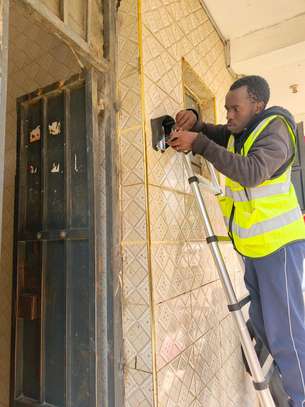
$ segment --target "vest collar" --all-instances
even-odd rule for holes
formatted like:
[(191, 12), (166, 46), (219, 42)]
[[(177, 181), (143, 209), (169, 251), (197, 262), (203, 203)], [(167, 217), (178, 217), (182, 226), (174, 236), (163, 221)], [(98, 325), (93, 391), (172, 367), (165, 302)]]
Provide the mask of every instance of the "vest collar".
[(240, 154), (243, 147), (245, 143), (250, 135), (260, 122), (269, 117), (273, 115), (280, 115), (284, 117), (289, 123), (294, 131), (296, 131), (296, 124), (293, 117), (289, 111), (281, 107), (275, 106), (264, 110), (258, 115), (254, 116), (242, 133), (234, 135), (235, 142), (234, 143), (235, 151)]

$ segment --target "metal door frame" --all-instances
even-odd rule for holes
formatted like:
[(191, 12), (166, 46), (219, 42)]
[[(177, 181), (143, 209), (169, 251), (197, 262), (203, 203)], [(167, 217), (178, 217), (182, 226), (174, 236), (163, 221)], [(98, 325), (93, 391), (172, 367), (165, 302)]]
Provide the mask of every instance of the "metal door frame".
[[(96, 294), (95, 251), (94, 200), (93, 143), (92, 124), (93, 115), (92, 104), (95, 98), (90, 89), (92, 85), (92, 72), (88, 71), (85, 75), (75, 75), (65, 81), (48, 86), (42, 90), (39, 90), (18, 99), (18, 113), (17, 117), (18, 129), (17, 158), (17, 172), (15, 190), (15, 227), (14, 250), (13, 301), (12, 326), (12, 341), (14, 345), (12, 348), (12, 378), (11, 405), (18, 407), (28, 406), (32, 402), (23, 398), (15, 400), (16, 377), (19, 375), (15, 368), (23, 362), (18, 361), (17, 347), (19, 347), (19, 341), (16, 329), (18, 317), (17, 315), (18, 293), (18, 269), (19, 265), (17, 241), (21, 236), (21, 240), (28, 238), (32, 239), (35, 237), (24, 235), (23, 230), (19, 230), (18, 220), (24, 217), (24, 205), (18, 205), (25, 197), (20, 195), (22, 182), (20, 182), (20, 166), (25, 167), (25, 150), (23, 138), (29, 136), (23, 134), (22, 125), (22, 119), (20, 106), (24, 103), (31, 102), (35, 102), (35, 100), (47, 98), (62, 92), (66, 95), (65, 89), (76, 89), (84, 84), (85, 96), (87, 155), (87, 178), (91, 191), (88, 195), (88, 209), (91, 214), (88, 219), (88, 228), (89, 232), (88, 239), (91, 248), (89, 255), (90, 303), (89, 301), (90, 317), (94, 322), (89, 329), (93, 329), (95, 352), (90, 355), (90, 382), (93, 388), (90, 388), (96, 406), (95, 394), (97, 393), (96, 368), (97, 353), (96, 340)], [(65, 102), (64, 106), (65, 112), (65, 128), (68, 130), (70, 121), (69, 114), (69, 106), (67, 102), (70, 96), (65, 96)], [(59, 230), (50, 232), (42, 232), (42, 239), (58, 239)], [(64, 207), (68, 208), (70, 204), (70, 191), (68, 187), (70, 180), (69, 169), (64, 182), (67, 187), (69, 195)], [(70, 161), (66, 149), (65, 158), (66, 164), (65, 166), (68, 170)], [(42, 347), (40, 354), (42, 370), (44, 365), (43, 359), (45, 355)], [(45, 163), (46, 161), (46, 152), (43, 147), (41, 154)], [(65, 136), (66, 144), (69, 144), (68, 136), (70, 132), (65, 130)], [(69, 262), (69, 245), (67, 245), (66, 261)], [(44, 108), (43, 118), (43, 122), (46, 126), (46, 112)], [(42, 274), (42, 293), (44, 290), (44, 282), (45, 276)], [(44, 393), (44, 385), (41, 383), (42, 389), (42, 396)], [(45, 328), (43, 324), (40, 329), (42, 333)], [(42, 250), (42, 261), (44, 264), (44, 255)], [(43, 302), (40, 309), (44, 310)], [(69, 287), (66, 295), (69, 297)], [(65, 343), (68, 344), (69, 335)], [(46, 321), (41, 318), (42, 324)], [(68, 402), (67, 406), (70, 406), (68, 395)], [(69, 347), (65, 349), (69, 353)], [(42, 372), (41, 381), (44, 378)], [(45, 243), (41, 243), (43, 248)]]
[[(116, 56), (117, 46), (116, 30), (117, 26), (117, 15), (116, 4), (111, 0), (103, 0), (104, 32), (104, 59), (99, 65), (86, 54), (87, 64), (96, 67), (90, 69), (90, 85), (87, 90), (98, 97), (93, 102), (93, 114), (90, 121), (87, 125), (91, 127), (93, 135), (93, 148), (94, 154), (93, 163), (94, 181), (95, 233), (96, 297), (96, 337), (99, 357), (97, 363), (97, 406), (122, 407), (124, 398), (122, 313), (121, 298), (121, 286), (119, 276), (121, 268), (120, 243), (120, 223), (118, 163), (117, 159), (119, 151), (116, 134), (117, 112), (117, 91), (116, 87), (117, 69), (117, 60)], [(2, 97), (5, 102), (7, 71), (7, 45), (3, 54), (3, 65)], [(4, 45), (7, 44), (8, 28), (8, 0), (3, 0), (4, 8)], [(5, 134), (6, 103), (3, 103), (2, 122), (2, 134)], [(57, 32), (59, 37), (66, 41), (66, 33), (58, 25)], [(102, 102), (104, 109), (101, 116), (101, 108), (100, 104), (99, 88), (102, 88)], [(73, 41), (69, 41), (72, 48), (76, 47), (76, 52), (80, 50)], [(104, 234), (101, 227), (105, 225), (105, 221), (107, 226)], [(101, 190), (107, 191), (107, 195), (101, 196)], [(43, 20), (48, 21), (47, 16), (42, 16)], [(13, 302), (12, 319), (15, 312)], [(12, 403), (12, 384), (11, 386), (11, 407)], [(11, 381), (14, 374), (13, 368), (11, 374)], [(12, 332), (12, 342), (14, 337), (14, 332)], [(15, 347), (14, 341), (11, 348)], [(15, 292), (14, 281), (13, 292)], [(12, 353), (12, 363), (14, 357)]]

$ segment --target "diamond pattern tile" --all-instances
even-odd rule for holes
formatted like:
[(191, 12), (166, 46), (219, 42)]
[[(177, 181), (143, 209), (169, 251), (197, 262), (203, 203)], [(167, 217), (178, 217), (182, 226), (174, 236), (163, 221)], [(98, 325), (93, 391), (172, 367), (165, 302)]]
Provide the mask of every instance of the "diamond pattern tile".
[(189, 240), (194, 240), (196, 241), (205, 239), (206, 236), (203, 223), (201, 217), (201, 215), (199, 211), (197, 202), (194, 195), (189, 194), (185, 195), (186, 216), (184, 222), (183, 228), (186, 234), (186, 238)]
[(222, 367), (220, 371), (216, 375), (220, 386), (223, 397), (226, 397), (227, 400), (230, 400), (233, 406), (238, 406), (240, 405), (250, 407), (255, 407), (257, 404), (256, 396), (250, 376), (246, 373), (241, 362), (241, 358), (240, 349), (238, 348), (232, 354), (225, 364)]
[(221, 351), (221, 361), (223, 365), (227, 362), (230, 358), (237, 350), (240, 351), (240, 343), (238, 331), (235, 323), (231, 315), (230, 314), (220, 322), (220, 329)]
[(145, 407), (153, 407), (153, 386), (152, 375), (148, 373), (132, 369), (125, 369), (125, 403), (126, 407), (134, 407), (138, 406)]
[[(181, 233), (180, 223), (184, 216), (184, 206), (183, 197), (173, 192), (156, 187), (149, 187), (150, 195), (150, 210), (151, 232), (151, 237), (153, 241), (174, 240), (182, 239)], [(172, 208), (171, 203), (175, 206)]]
[[(178, 355), (174, 360), (163, 367), (158, 373), (159, 404), (163, 406), (197, 406), (200, 399), (195, 402), (200, 395), (206, 383), (210, 382), (220, 368), (219, 345), (219, 334), (217, 330), (212, 330), (194, 344), (189, 347), (183, 352)], [(199, 404), (200, 405), (210, 405), (208, 404)]]
[(195, 290), (191, 292), (192, 317), (191, 326), (191, 335), (194, 342), (199, 338), (206, 334), (209, 330), (218, 325), (218, 321), (219, 315), (217, 311), (219, 308), (219, 304), (216, 304), (215, 298), (219, 292), (218, 288), (216, 283), (212, 283), (205, 286)]
[(157, 346), (157, 364), (159, 369), (172, 360), (189, 346), (205, 335), (210, 330), (217, 326), (227, 312), (223, 296), (222, 290), (218, 282), (214, 282), (198, 289), (161, 303), (156, 306), (156, 324)]
[(192, 286), (194, 278), (193, 270), (188, 265), (188, 251), (190, 251), (187, 244), (182, 243), (180, 244), (153, 244), (151, 249), (152, 259), (152, 269), (155, 298), (156, 303), (164, 301), (190, 290)]
[(149, 284), (147, 250), (146, 244), (124, 245), (122, 249), (123, 265), (123, 288), (124, 300), (130, 304), (141, 305), (148, 305), (150, 300), (149, 289)]
[(155, 311), (156, 328), (157, 344), (157, 368), (160, 369), (167, 363), (175, 358), (180, 353), (192, 344), (193, 340), (191, 334), (192, 316), (191, 300), (189, 292), (171, 300), (157, 305)]
[(132, 185), (142, 183), (144, 182), (144, 155), (142, 135), (142, 128), (136, 130), (132, 130), (125, 132), (121, 133), (120, 138), (121, 169), (121, 185)]
[(142, 125), (141, 124), (141, 107), (139, 90), (136, 88), (131, 88), (121, 83), (120, 90), (119, 89), (120, 97), (121, 109), (119, 115), (119, 122), (120, 128), (128, 128)]
[(186, 242), (182, 243), (175, 243), (169, 244), (165, 243), (159, 244), (152, 244), (151, 252), (152, 254), (152, 269), (154, 289), (154, 295), (156, 303), (162, 302), (213, 281), (218, 278), (210, 251), (206, 243), (202, 242)]
[(129, 367), (147, 372), (152, 372), (151, 329), (150, 309), (148, 305), (140, 305), (125, 303), (123, 306), (123, 323), (124, 345), (124, 352), (125, 364)]
[(119, 84), (118, 88), (120, 101), (119, 124), (119, 129), (141, 126), (141, 104), (140, 89), (139, 62), (138, 39), (137, 4), (135, 0), (126, 0), (121, 3), (118, 15), (118, 74)]
[[(179, 103), (173, 95), (169, 96), (162, 88), (158, 86), (146, 76), (145, 77), (145, 102), (146, 112), (149, 118), (153, 118), (167, 114), (174, 116), (181, 108), (181, 103)], [(170, 85), (167, 85), (167, 89), (170, 86)], [(175, 95), (177, 91), (175, 91), (174, 94)]]
[(152, 149), (151, 146), (148, 146), (148, 170), (149, 184), (156, 185), (184, 192), (185, 190), (185, 173), (183, 165), (182, 156), (176, 153), (172, 150), (168, 149), (165, 153), (161, 154)]
[(122, 225), (123, 241), (141, 241), (146, 240), (146, 218), (145, 197), (144, 184), (128, 186), (122, 187), (122, 195), (121, 199), (122, 211)]
[[(214, 195), (208, 192), (201, 189), (202, 194), (204, 201), (211, 223), (214, 230), (215, 234), (222, 236), (227, 236), (227, 230), (224, 222), (222, 213), (217, 200)], [(193, 222), (191, 239), (195, 239), (197, 240), (202, 239), (203, 233), (200, 227), (202, 224), (201, 215), (198, 209), (198, 205), (196, 200), (192, 193), (190, 195), (186, 195), (186, 200), (190, 215), (189, 216), (190, 220), (188, 221)], [(186, 190), (190, 192), (189, 186), (186, 184)]]
[(192, 346), (181, 354), (172, 362), (164, 367), (158, 374), (158, 396), (159, 406), (165, 407), (170, 406), (176, 407), (181, 406), (190, 406), (194, 402), (196, 391), (195, 383), (199, 378), (196, 374), (191, 363), (193, 352)]
[[(144, 29), (144, 37), (146, 46), (144, 48), (143, 58), (146, 69), (145, 70), (146, 77), (150, 82), (146, 82), (146, 86), (150, 87), (152, 82), (157, 87), (167, 94), (167, 97), (179, 104), (182, 99), (182, 88), (181, 83), (182, 79), (181, 74), (181, 68), (176, 59), (168, 52), (168, 48), (164, 48), (160, 43), (159, 38), (157, 40), (148, 30)], [(178, 30), (177, 29), (177, 34), (181, 39), (183, 35), (182, 31), (179, 35)]]
[(192, 288), (194, 289), (211, 282), (219, 278), (219, 277), (210, 249), (206, 243), (207, 242), (190, 242), (193, 252), (189, 258), (191, 267), (194, 272), (194, 280)]
[(196, 394), (199, 395), (204, 386), (208, 384), (212, 378), (221, 367), (220, 348), (220, 332), (217, 326), (208, 332), (194, 344), (194, 349), (192, 363), (194, 369), (200, 378), (200, 380), (197, 384), (196, 390)]

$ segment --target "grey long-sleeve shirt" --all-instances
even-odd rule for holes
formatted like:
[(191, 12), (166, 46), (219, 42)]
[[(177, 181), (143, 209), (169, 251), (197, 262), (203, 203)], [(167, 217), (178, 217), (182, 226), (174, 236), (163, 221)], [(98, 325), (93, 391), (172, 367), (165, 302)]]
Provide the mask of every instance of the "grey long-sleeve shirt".
[(199, 154), (212, 163), (217, 170), (245, 187), (254, 187), (269, 179), (279, 176), (287, 167), (294, 153), (294, 147), (290, 136), (287, 127), (281, 119), (274, 119), (260, 135), (254, 143), (246, 157), (228, 152), (226, 149), (230, 133), (225, 125), (215, 125), (198, 122), (192, 130), (199, 132), (197, 139), (193, 143), (192, 150), (193, 154)]

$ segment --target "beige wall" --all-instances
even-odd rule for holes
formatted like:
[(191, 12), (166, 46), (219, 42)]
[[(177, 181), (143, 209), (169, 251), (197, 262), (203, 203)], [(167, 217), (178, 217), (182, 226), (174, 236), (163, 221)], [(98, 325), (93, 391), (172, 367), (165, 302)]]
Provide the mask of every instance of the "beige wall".
[(66, 79), (77, 72), (79, 68), (71, 51), (54, 36), (49, 34), (44, 28), (33, 19), (22, 6), (21, 2), (17, 3), (13, 1), (10, 8), (9, 58), (7, 113), (5, 159), (3, 218), (2, 252), (0, 272), (0, 407), (9, 407), (10, 348), (11, 340), (11, 302), (13, 259), (14, 190), (15, 186), (14, 182), (16, 161), (16, 126), (17, 122), (16, 109), (16, 98), (42, 87), (62, 79)]
[[(122, 0), (119, 15), (119, 88), (121, 103), (119, 133), (121, 149), (121, 175), (123, 278), (123, 314), (126, 380), (126, 406), (194, 406), (255, 406), (253, 391), (244, 373), (236, 330), (226, 308), (222, 289), (206, 243), (195, 200), (191, 194), (183, 168), (182, 157), (169, 150), (162, 155), (151, 148), (150, 119), (165, 114), (173, 115), (183, 106), (182, 57), (216, 98), (216, 110), (219, 121), (224, 120), (224, 96), (232, 80), (226, 69), (223, 46), (197, 0), (157, 1), (143, 0), (139, 33), (138, 31), (137, 0)], [(224, 250), (233, 280), (240, 295), (244, 290), (240, 266), (231, 247), (227, 245)], [(224, 226), (214, 197), (205, 194), (210, 215), (217, 232), (224, 234)], [(139, 67), (139, 56), (143, 65)]]

